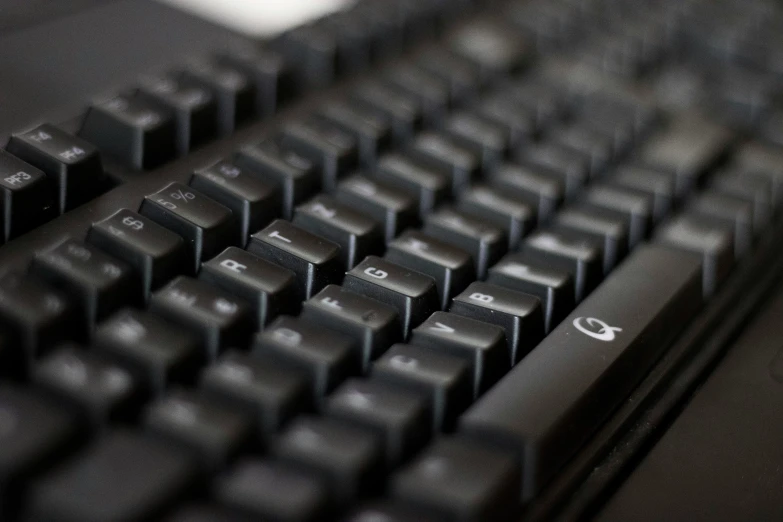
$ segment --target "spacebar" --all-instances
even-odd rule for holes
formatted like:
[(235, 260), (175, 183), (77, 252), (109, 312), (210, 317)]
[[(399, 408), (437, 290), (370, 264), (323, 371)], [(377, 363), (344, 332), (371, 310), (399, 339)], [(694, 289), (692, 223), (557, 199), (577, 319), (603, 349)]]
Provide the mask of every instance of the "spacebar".
[(664, 349), (692, 318), (702, 303), (700, 260), (690, 254), (657, 245), (646, 245), (639, 248), (547, 337), (496, 385), (464, 414), (460, 421), (460, 430), (468, 435), (510, 448), (519, 453), (523, 468), (523, 501), (531, 498), (574, 453), (642, 378)]

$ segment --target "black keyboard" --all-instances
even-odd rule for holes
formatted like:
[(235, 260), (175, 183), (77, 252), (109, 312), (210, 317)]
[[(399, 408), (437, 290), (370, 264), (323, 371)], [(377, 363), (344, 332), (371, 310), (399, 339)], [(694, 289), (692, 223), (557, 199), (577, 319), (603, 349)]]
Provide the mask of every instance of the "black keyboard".
[(182, 67), (150, 73), (62, 121), (44, 122), (11, 135), (0, 155), (0, 519), (68, 522), (323, 521), (384, 522), (546, 520), (553, 512), (552, 501), (570, 493), (611, 446), (589, 446), (598, 434), (628, 428), (608, 422), (688, 328), (730, 302), (744, 276), (761, 273), (783, 230), (778, 210), (783, 199), (783, 114), (777, 107), (783, 13), (772, 1), (540, 0), (524, 1), (366, 0), (252, 48), (182, 59)]

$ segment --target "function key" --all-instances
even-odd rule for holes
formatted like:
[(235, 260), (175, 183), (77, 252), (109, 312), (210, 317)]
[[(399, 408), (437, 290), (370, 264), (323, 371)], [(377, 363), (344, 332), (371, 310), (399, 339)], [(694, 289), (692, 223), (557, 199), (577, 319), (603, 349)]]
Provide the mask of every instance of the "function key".
[(83, 331), (91, 332), (99, 321), (123, 306), (136, 303), (142, 296), (135, 276), (131, 267), (125, 263), (107, 255), (95, 247), (72, 240), (66, 240), (48, 251), (37, 254), (31, 263), (30, 272), (48, 282), (68, 295), (78, 307)]
[(11, 136), (6, 148), (10, 153), (44, 172), (57, 187), (57, 211), (63, 213), (97, 196), (105, 185), (105, 176), (98, 150), (86, 141), (71, 135), (49, 124), (43, 124), (29, 131)]
[(214, 256), (227, 246), (239, 242), (234, 217), (230, 209), (214, 201), (200, 192), (181, 183), (175, 182), (169, 184), (158, 192), (145, 196), (140, 209), (140, 213), (183, 237), (189, 250), (190, 258), (185, 267), (185, 273), (196, 273), (201, 262)]
[(278, 187), (274, 184), (263, 181), (249, 172), (233, 163), (222, 160), (207, 167), (195, 171), (192, 175), (188, 184), (231, 210), (239, 224), (241, 243), (243, 245), (251, 233), (259, 230), (280, 215), (280, 195)]
[(232, 67), (216, 63), (198, 63), (192, 65), (182, 73), (180, 80), (183, 85), (193, 85), (209, 90), (215, 98), (218, 109), (218, 130), (221, 135), (231, 134), (240, 125), (254, 116), (254, 110), (256, 93), (255, 88), (247, 75)]
[(281, 55), (269, 50), (259, 50), (247, 48), (237, 52), (228, 53), (217, 58), (218, 62), (240, 71), (252, 80), (256, 92), (255, 109), (258, 116), (267, 117), (276, 112), (295, 92), (293, 73), (290, 66)]
[(176, 154), (176, 127), (172, 114), (167, 110), (139, 98), (121, 95), (106, 101), (92, 105), (83, 119), (78, 135), (94, 144), (104, 152), (135, 169), (152, 169), (172, 159)]
[(0, 196), (2, 203), (2, 240), (8, 241), (44, 223), (56, 215), (55, 202), (55, 194), (44, 172), (16, 158), (7, 152), (0, 150)]
[(214, 137), (217, 132), (217, 104), (214, 97), (209, 89), (196, 85), (186, 85), (174, 77), (164, 76), (165, 77), (143, 79), (135, 97), (160, 109), (169, 111), (173, 116), (176, 128), (176, 147), (178, 155), (184, 155), (199, 145)]
[(181, 272), (183, 263), (187, 262), (187, 254), (184, 240), (178, 235), (147, 218), (128, 209), (122, 209), (107, 218), (92, 225), (87, 236), (87, 242), (124, 261), (133, 267), (141, 278), (145, 303), (150, 293)]
[(340, 248), (337, 244), (322, 238), (286, 221), (278, 219), (264, 229), (252, 235), (247, 250), (273, 263), (291, 269), (297, 276), (297, 294), (300, 300), (308, 299), (328, 284), (340, 282), (342, 275), (342, 263), (340, 259)]

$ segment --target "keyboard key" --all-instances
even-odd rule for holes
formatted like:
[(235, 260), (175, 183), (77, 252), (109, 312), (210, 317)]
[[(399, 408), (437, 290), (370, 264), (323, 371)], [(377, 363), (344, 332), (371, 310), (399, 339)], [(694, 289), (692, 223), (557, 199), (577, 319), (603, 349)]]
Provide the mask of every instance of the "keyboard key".
[(629, 245), (631, 249), (647, 237), (652, 227), (652, 220), (654, 199), (648, 195), (620, 188), (605, 185), (591, 186), (587, 191), (583, 199), (588, 205), (604, 209), (624, 218), (628, 222), (629, 238)]
[(498, 326), (446, 312), (435, 312), (424, 322), (413, 330), (410, 340), (411, 345), (421, 346), (435, 352), (461, 358), (470, 365), (472, 390), (474, 399), (493, 385), (510, 367), (504, 330)]
[(383, 245), (383, 238), (381, 228), (375, 220), (339, 202), (331, 196), (325, 194), (321, 194), (296, 208), (293, 223), (314, 234), (334, 242), (340, 246), (339, 256), (346, 270), (350, 270), (361, 260), (368, 255), (381, 252)]
[(147, 432), (188, 450), (199, 461), (200, 465), (206, 472), (213, 473), (224, 468), (239, 452), (247, 444), (251, 431), (251, 426), (248, 419), (235, 411), (196, 394), (177, 390), (151, 404), (145, 413), (143, 422)]
[(260, 330), (277, 316), (284, 313), (295, 313), (299, 308), (299, 302), (296, 295), (296, 275), (292, 271), (269, 262), (237, 247), (229, 247), (217, 256), (202, 264), (198, 278), (215, 285), (249, 303), (253, 309), (255, 328)]
[(262, 332), (256, 335), (253, 351), (261, 360), (273, 361), (278, 364), (296, 369), (308, 375), (313, 396), (313, 403), (317, 404), (340, 383), (348, 377), (360, 373), (362, 357), (357, 341), (346, 335), (319, 326), (298, 318), (284, 316), (278, 318)]
[(429, 512), (424, 512), (406, 505), (402, 505), (388, 501), (375, 501), (351, 513), (348, 518), (342, 519), (342, 522), (372, 522), (380, 520), (384, 522), (431, 522), (442, 521), (443, 519), (435, 517)]
[(286, 522), (315, 522), (323, 519), (328, 509), (329, 500), (328, 491), (324, 482), (291, 467), (270, 461), (254, 459), (245, 459), (223, 476), (218, 479), (213, 489), (214, 495), (219, 502), (249, 516), (259, 519)]
[(553, 231), (536, 232), (526, 239), (522, 246), (521, 251), (526, 259), (541, 265), (567, 271), (574, 277), (575, 302), (579, 302), (595, 288), (601, 280), (603, 274), (601, 245), (585, 236), (568, 237), (564, 234), (559, 234)]
[(53, 472), (35, 485), (30, 496), (28, 515), (32, 520), (56, 520), (66, 522), (104, 522), (110, 520), (141, 522), (158, 516), (180, 499), (188, 490), (193, 482), (194, 465), (184, 452), (155, 440), (121, 430), (104, 437), (75, 460)]
[(457, 204), (457, 209), (469, 215), (488, 222), (504, 231), (509, 241), (509, 250), (516, 250), (519, 246), (523, 236), (530, 232), (534, 226), (536, 217), (536, 211), (535, 206), (527, 204), (505, 194), (501, 191), (485, 185), (477, 185), (462, 193)]
[(308, 199), (319, 190), (319, 180), (315, 165), (312, 161), (290, 150), (284, 149), (276, 142), (269, 140), (256, 145), (248, 146), (241, 149), (234, 158), (234, 163), (238, 166), (252, 172), (265, 181), (274, 182), (280, 186), (282, 197), (282, 214), (285, 219), (290, 219), (293, 215), (293, 208)]
[(16, 158), (0, 149), (0, 196), (2, 203), (2, 240), (8, 241), (44, 223), (56, 215), (54, 192), (44, 172)]
[(440, 303), (439, 308), (444, 309), (448, 307), (452, 297), (462, 291), (475, 278), (475, 270), (471, 256), (463, 250), (452, 246), (416, 230), (408, 230), (389, 244), (384, 258), (398, 265), (429, 276), (434, 279), (438, 293)]
[(399, 144), (407, 142), (422, 124), (422, 110), (419, 102), (415, 97), (393, 89), (377, 81), (371, 81), (360, 85), (354, 90), (352, 98), (359, 107), (373, 111), (389, 119), (391, 123), (394, 141)]
[(0, 433), (0, 492), (3, 497), (3, 508), (0, 513), (7, 517), (18, 509), (21, 498), (31, 477), (52, 464), (73, 446), (79, 430), (75, 417), (57, 404), (41, 394), (32, 390), (4, 383), (0, 388), (0, 409), (3, 429)]
[(258, 440), (267, 443), (278, 429), (295, 415), (309, 406), (309, 384), (306, 379), (306, 374), (242, 352), (232, 350), (222, 355), (216, 362), (205, 369), (199, 382), (201, 390), (210, 397), (231, 408), (244, 413), (248, 420), (252, 420)]
[(95, 145), (104, 152), (132, 168), (140, 170), (152, 169), (172, 159), (176, 153), (176, 126), (171, 113), (142, 99), (124, 95), (120, 95), (106, 101), (92, 105), (88, 110), (81, 124), (78, 135)]
[(449, 36), (449, 46), (456, 53), (468, 59), (479, 67), (484, 76), (489, 76), (513, 72), (522, 66), (527, 60), (532, 51), (531, 47), (520, 34), (498, 23), (482, 20), (466, 24)]
[(380, 154), (391, 145), (391, 126), (386, 119), (370, 111), (364, 110), (354, 104), (338, 101), (328, 103), (319, 111), (319, 115), (343, 132), (351, 135), (357, 142), (359, 158), (362, 165), (368, 168), (372, 168)]
[(340, 260), (340, 248), (337, 244), (322, 238), (286, 221), (278, 219), (264, 229), (252, 235), (247, 247), (248, 251), (294, 272), (297, 277), (297, 295), (299, 300), (309, 299), (327, 285), (333, 283), (338, 283), (342, 277), (342, 264)]
[(172, 383), (185, 383), (192, 382), (202, 361), (198, 338), (186, 331), (152, 314), (128, 308), (118, 312), (99, 325), (93, 338), (93, 346), (95, 351), (129, 372), (147, 395), (160, 396)]
[(380, 301), (344, 289), (336, 285), (329, 285), (312, 298), (303, 303), (302, 318), (324, 327), (349, 335), (359, 343), (361, 350), (361, 363), (362, 371), (367, 371), (370, 363), (393, 344), (402, 340), (400, 319), (395, 308)]
[(451, 182), (449, 176), (442, 171), (425, 167), (418, 163), (396, 153), (392, 153), (384, 156), (378, 163), (376, 177), (378, 182), (383, 182), (410, 193), (418, 203), (418, 210), (420, 215), (425, 215), (430, 212), (439, 204), (448, 198), (451, 190)]
[(230, 209), (214, 201), (200, 192), (181, 183), (175, 182), (169, 184), (158, 192), (145, 196), (139, 212), (143, 215), (183, 237), (189, 250), (190, 258), (185, 270), (185, 274), (195, 274), (202, 260), (209, 259), (231, 244), (237, 243), (238, 236), (235, 219)]
[(95, 197), (101, 192), (106, 180), (101, 161), (97, 149), (85, 141), (48, 124), (43, 124), (27, 132), (13, 135), (6, 146), (6, 150), (23, 161), (43, 171), (56, 187), (56, 209), (61, 214)]
[(675, 192), (675, 182), (672, 175), (663, 171), (630, 165), (619, 167), (614, 175), (608, 179), (609, 184), (618, 186), (631, 191), (638, 191), (652, 196), (652, 207), (653, 221), (657, 223), (667, 216), (674, 204)]
[(217, 61), (239, 71), (252, 81), (256, 93), (255, 108), (255, 113), (262, 117), (268, 117), (278, 111), (295, 92), (293, 73), (290, 66), (281, 55), (270, 50), (261, 50), (248, 47), (244, 49), (219, 56)]
[(385, 240), (388, 243), (402, 231), (415, 223), (418, 209), (418, 202), (408, 193), (378, 180), (373, 180), (360, 175), (354, 175), (343, 180), (339, 183), (335, 196), (338, 201), (355, 209), (360, 212), (369, 216), (381, 224)]
[(369, 256), (347, 273), (343, 285), (344, 289), (375, 299), (395, 308), (401, 321), (403, 339), (407, 338), (412, 328), (418, 325), (440, 306), (434, 280), (430, 277), (410, 270), (375, 256)]
[(407, 152), (411, 159), (429, 168), (446, 172), (450, 177), (451, 181), (450, 186), (455, 197), (480, 174), (481, 160), (479, 156), (453, 142), (447, 136), (434, 132), (425, 132), (418, 135), (412, 143)]
[(481, 157), (481, 169), (485, 172), (495, 170), (502, 162), (510, 143), (509, 133), (503, 126), (488, 120), (472, 112), (464, 111), (455, 111), (444, 124), (443, 132), (455, 143), (470, 150)]
[(105, 254), (92, 246), (83, 244), (73, 240), (66, 240), (49, 251), (38, 254), (34, 257), (29, 271), (69, 296), (78, 309), (80, 327), (83, 332), (91, 332), (97, 322), (106, 317), (122, 306), (136, 303), (140, 297), (138, 285), (130, 266)]
[(573, 199), (582, 194), (582, 188), (587, 181), (589, 173), (589, 166), (587, 160), (583, 154), (552, 142), (521, 148), (520, 161), (534, 171), (546, 176), (550, 176), (562, 182), (565, 189), (565, 199)]
[(684, 215), (676, 218), (656, 231), (655, 239), (673, 247), (697, 254), (701, 256), (702, 272), (702, 288), (705, 299), (713, 295), (720, 283), (726, 278), (734, 263), (734, 246), (733, 242), (734, 234), (731, 228), (708, 219), (701, 219), (695, 216)]
[(482, 98), (470, 108), (479, 116), (494, 124), (501, 126), (507, 134), (512, 148), (517, 145), (526, 145), (537, 135), (538, 131), (535, 113), (510, 97), (500, 94), (493, 94)]
[(250, 173), (232, 163), (224, 161), (220, 161), (207, 167), (195, 171), (187, 184), (231, 210), (239, 228), (239, 243), (243, 245), (251, 234), (261, 229), (280, 215), (280, 194), (278, 189), (274, 184), (266, 183)]
[(295, 122), (285, 125), (282, 131), (281, 145), (306, 158), (312, 162), (321, 173), (321, 189), (330, 192), (334, 190), (340, 177), (346, 174), (356, 166), (358, 159), (357, 144), (354, 138), (337, 127), (316, 119), (310, 119), (305, 121)]
[(206, 360), (215, 360), (219, 351), (229, 346), (243, 346), (247, 344), (252, 328), (250, 308), (245, 302), (207, 283), (184, 276), (180, 276), (153, 294), (150, 302), (149, 309), (151, 313), (158, 314), (173, 322), (193, 330), (199, 337)]
[(762, 230), (773, 213), (775, 203), (773, 199), (772, 183), (762, 175), (744, 174), (730, 170), (717, 173), (711, 180), (710, 189), (718, 193), (732, 196), (746, 201), (752, 205), (753, 222), (755, 230)]
[(470, 253), (475, 263), (477, 277), (482, 280), (486, 275), (488, 267), (495, 263), (506, 252), (508, 240), (502, 230), (483, 220), (478, 219), (449, 207), (441, 207), (438, 211), (426, 217), (423, 231), (429, 235)]
[(433, 422), (432, 411), (427, 396), (404, 388), (373, 380), (350, 379), (331, 394), (322, 410), (327, 417), (335, 418), (371, 432), (382, 442), (382, 451), (388, 469), (393, 467), (411, 455), (423, 445), (430, 436)]
[(92, 225), (87, 236), (87, 242), (99, 248), (112, 256), (125, 262), (133, 267), (141, 280), (143, 295), (145, 302), (149, 299), (150, 293), (160, 287), (182, 271), (182, 265), (187, 262), (187, 252), (184, 241), (181, 237), (151, 220), (128, 209), (121, 209), (107, 218)]
[(380, 469), (381, 451), (377, 438), (363, 430), (357, 429), (334, 420), (311, 417), (301, 417), (292, 422), (278, 439), (272, 453), (279, 459), (314, 476), (319, 477), (329, 486), (331, 499), (335, 504), (344, 506), (359, 495), (376, 491), (380, 484)]
[(407, 389), (416, 390), (429, 397), (433, 413), (433, 431), (436, 432), (453, 427), (459, 414), (472, 402), (472, 386), (471, 365), (461, 357), (432, 351), (413, 345), (396, 344), (372, 364), (372, 373), (373, 379), (401, 386)]
[(480, 282), (474, 282), (463, 292), (453, 299), (449, 312), (497, 325), (504, 329), (508, 348), (507, 355), (512, 366), (517, 363), (540, 342), (544, 335), (544, 319), (541, 304), (537, 297), (491, 284)]
[(613, 269), (626, 254), (629, 248), (629, 238), (627, 220), (596, 211), (596, 209), (583, 207), (570, 207), (563, 210), (556, 215), (552, 229), (557, 233), (563, 235), (570, 241), (575, 241), (580, 235), (600, 243), (603, 261), (603, 273), (605, 277)]
[(33, 372), (32, 381), (40, 388), (48, 391), (53, 397), (75, 411), (96, 430), (104, 428), (109, 422), (129, 421), (141, 405), (141, 398), (137, 384), (130, 373), (121, 367), (102, 358), (100, 354), (81, 350), (74, 346), (66, 346), (48, 355), (39, 361)]
[(458, 102), (468, 99), (477, 93), (482, 83), (482, 79), (479, 73), (479, 69), (463, 58), (443, 47), (433, 46), (417, 54), (415, 61), (418, 67), (444, 82), (448, 85), (450, 92), (450, 97), (453, 102)]
[(168, 111), (172, 115), (176, 129), (176, 146), (177, 154), (181, 156), (215, 136), (217, 132), (217, 104), (215, 98), (209, 90), (201, 86), (184, 84), (176, 78), (171, 76), (143, 78), (135, 97), (162, 110)]
[(585, 155), (588, 159), (590, 177), (594, 179), (604, 173), (608, 167), (612, 157), (613, 140), (597, 133), (592, 129), (577, 124), (562, 128), (557, 129), (553, 131), (553, 139), (559, 144)]
[(23, 354), (14, 356), (23, 357), (29, 364), (47, 349), (73, 336), (73, 317), (74, 311), (71, 304), (62, 293), (33, 278), (14, 273), (9, 273), (0, 277), (0, 322), (15, 344), (21, 347)]
[(235, 129), (254, 115), (255, 95), (255, 89), (249, 77), (240, 71), (228, 65), (201, 62), (191, 64), (182, 74), (180, 80), (184, 85), (197, 86), (209, 90), (213, 95), (218, 107), (217, 123), (218, 131), (223, 136), (233, 133)]
[(562, 181), (540, 174), (527, 167), (508, 164), (503, 164), (490, 178), (490, 184), (498, 191), (530, 205), (537, 209), (537, 223), (546, 223), (554, 213), (565, 197), (565, 187)]
[(469, 521), (502, 520), (519, 510), (519, 492), (521, 488), (521, 476), (513, 455), (496, 449), (488, 449), (457, 438), (447, 438), (439, 440), (393, 477), (391, 485), (392, 496), (401, 501), (435, 511), (450, 520)]
[(698, 216), (702, 216), (727, 225), (734, 233), (734, 247), (735, 257), (739, 258), (743, 254), (751, 247), (754, 235), (753, 208), (752, 204), (739, 198), (719, 193), (710, 190), (706, 190), (689, 201), (687, 207), (688, 211)]
[(393, 88), (415, 98), (420, 105), (424, 117), (429, 123), (434, 124), (442, 120), (448, 110), (450, 90), (447, 84), (435, 76), (415, 66), (407, 64), (401, 64), (394, 66), (384, 74), (385, 82)]
[(285, 32), (285, 33), (271, 42), (271, 49), (281, 54), (294, 69), (296, 85), (301, 85), (306, 89), (311, 89), (315, 90), (326, 87), (334, 81), (336, 73), (337, 61), (337, 43), (332, 35), (327, 31), (313, 25), (304, 25)]

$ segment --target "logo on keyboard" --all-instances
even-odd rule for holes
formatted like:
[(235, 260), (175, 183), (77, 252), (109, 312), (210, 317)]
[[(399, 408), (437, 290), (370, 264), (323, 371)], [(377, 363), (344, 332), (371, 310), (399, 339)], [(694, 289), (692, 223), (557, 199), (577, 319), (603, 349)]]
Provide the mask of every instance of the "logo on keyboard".
[(581, 332), (595, 339), (602, 341), (609, 342), (615, 340), (615, 332), (619, 332), (623, 330), (618, 327), (612, 327), (603, 321), (596, 318), (577, 317), (573, 322), (574, 327)]

